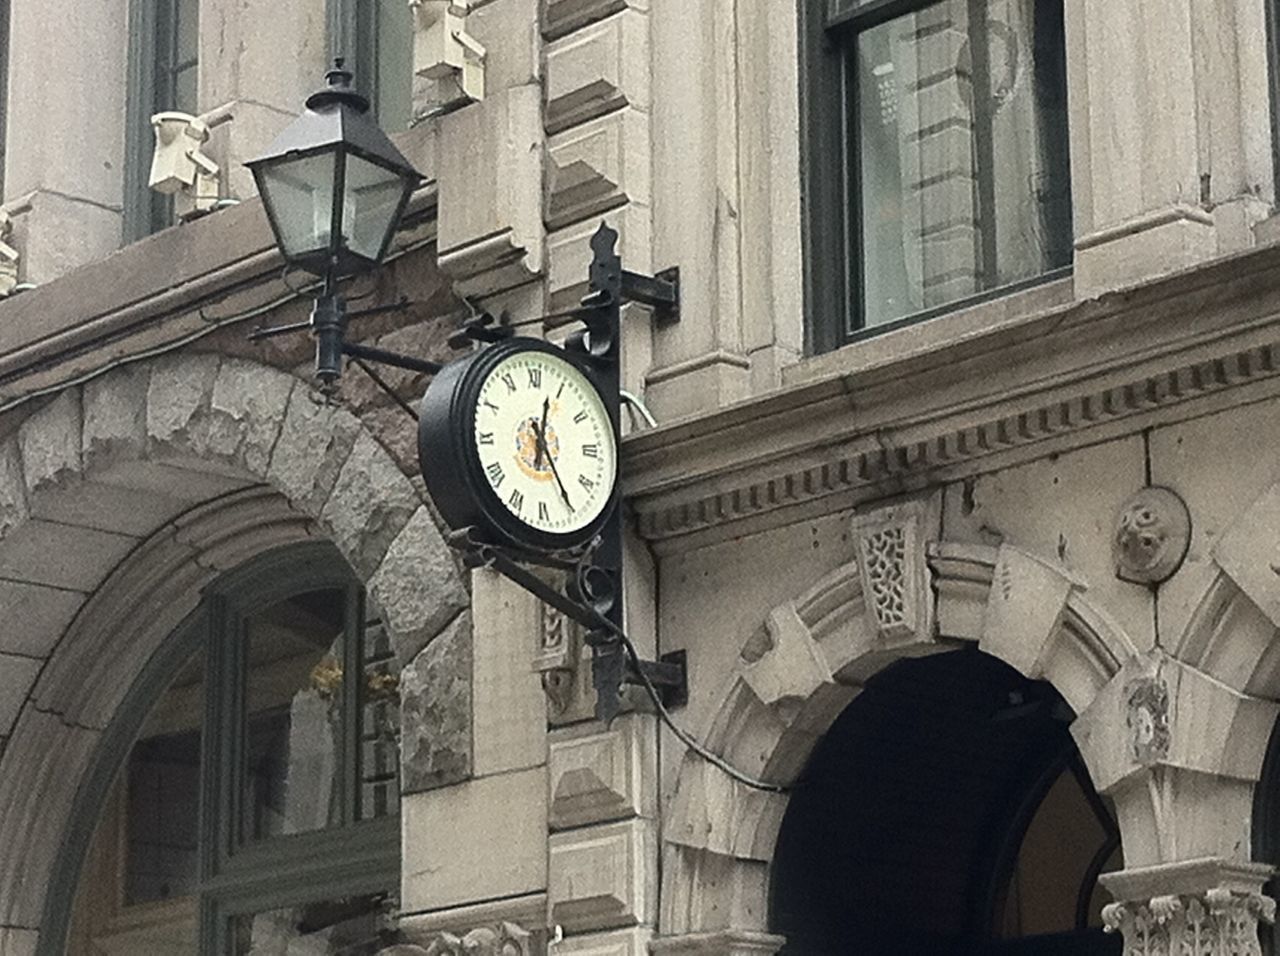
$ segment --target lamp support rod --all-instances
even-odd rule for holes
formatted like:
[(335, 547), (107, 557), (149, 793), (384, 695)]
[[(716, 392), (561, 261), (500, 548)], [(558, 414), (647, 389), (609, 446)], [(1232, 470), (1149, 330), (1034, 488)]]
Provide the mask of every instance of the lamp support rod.
[(442, 363), (416, 358), (387, 350), (343, 341), (342, 346), (342, 353), (349, 356), (421, 373), (436, 374), (442, 369)]

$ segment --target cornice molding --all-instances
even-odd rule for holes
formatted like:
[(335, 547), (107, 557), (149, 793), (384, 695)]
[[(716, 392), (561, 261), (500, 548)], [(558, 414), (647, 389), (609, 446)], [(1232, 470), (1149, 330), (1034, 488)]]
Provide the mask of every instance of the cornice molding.
[(1132, 432), (1157, 422), (1171, 421), (1280, 394), (1280, 249), (1274, 245), (1101, 297), (995, 323), (983, 331), (968, 328), (949, 340), (941, 323), (924, 332), (900, 331), (900, 348), (844, 349), (845, 370), (701, 417), (632, 436), (624, 444), (624, 488), (642, 535), (666, 550), (677, 550), (827, 512)]

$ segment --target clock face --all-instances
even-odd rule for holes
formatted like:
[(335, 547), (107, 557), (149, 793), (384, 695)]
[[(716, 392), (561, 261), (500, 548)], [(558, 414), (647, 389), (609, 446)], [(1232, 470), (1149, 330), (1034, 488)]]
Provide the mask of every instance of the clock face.
[(474, 449), (488, 487), (511, 515), (527, 526), (551, 534), (568, 534), (589, 526), (610, 504), (617, 475), (617, 456), (612, 423), (596, 388), (578, 368), (560, 356), (537, 348), (512, 353), (493, 367), (481, 383), (474, 407)]

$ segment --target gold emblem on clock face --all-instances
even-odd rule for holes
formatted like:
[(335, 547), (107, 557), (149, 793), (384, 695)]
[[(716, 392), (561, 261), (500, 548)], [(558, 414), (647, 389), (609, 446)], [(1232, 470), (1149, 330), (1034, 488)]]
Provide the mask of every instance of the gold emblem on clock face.
[(552, 533), (569, 533), (587, 527), (610, 503), (617, 472), (615, 437), (608, 413), (596, 389), (578, 368), (559, 356), (539, 350), (527, 350), (508, 356), (495, 366), (482, 383), (476, 405), (474, 442), (488, 486), (511, 514), (530, 527)]

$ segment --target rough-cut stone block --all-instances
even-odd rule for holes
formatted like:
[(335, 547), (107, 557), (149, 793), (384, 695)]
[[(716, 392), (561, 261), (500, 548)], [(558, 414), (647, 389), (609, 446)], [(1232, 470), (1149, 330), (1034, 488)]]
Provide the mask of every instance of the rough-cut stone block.
[(470, 614), (462, 613), (402, 670), (400, 687), (401, 765), (401, 789), (407, 794), (456, 783), (466, 778), (471, 773), (471, 718), (472, 710), (471, 677), (472, 663)]
[(409, 481), (375, 440), (362, 432), (357, 438), (329, 497), (320, 512), (320, 520), (329, 530), (334, 541), (361, 576), (367, 579), (374, 574), (394, 540), (406, 526), (420, 503)]
[(472, 605), (474, 620), (475, 773), (486, 774), (546, 763), (546, 702), (538, 675), (532, 669), (532, 659), (541, 623), (540, 601), (493, 571), (479, 570), (472, 574)]
[(543, 34), (548, 39), (556, 39), (582, 27), (628, 8), (646, 12), (649, 8), (649, 0), (543, 0)]
[(652, 272), (650, 248), (651, 212), (649, 207), (636, 203), (630, 203), (604, 214), (557, 231), (548, 237), (548, 283), (553, 310), (575, 306), (587, 290), (587, 271), (593, 258), (589, 240), (603, 221), (619, 233), (616, 248), (628, 270), (644, 273)]
[(650, 179), (649, 116), (629, 107), (558, 134), (549, 140), (549, 192), (546, 218), (548, 227), (554, 229), (591, 216), (628, 201), (636, 201), (647, 205), (650, 200)]
[(18, 714), (34, 683), (43, 662), (39, 658), (19, 657), (8, 654), (0, 654), (0, 734), (7, 735), (17, 718)]
[(0, 620), (21, 622), (21, 626), (5, 628), (0, 637), (0, 652), (8, 652), (35, 657), (43, 657), (49, 654), (84, 602), (84, 596), (76, 592), (11, 581), (0, 581)]
[(568, 954), (575, 956), (648, 956), (648, 943), (652, 936), (651, 929), (638, 927), (619, 931), (571, 937), (556, 944), (555, 951), (557, 955)]
[(360, 421), (343, 409), (325, 404), (321, 395), (299, 386), (293, 391), (267, 472), (267, 479), (296, 506), (312, 516), (318, 515), (329, 496), (361, 430)]
[(9, 929), (0, 929), (0, 956), (35, 956), (38, 937), (38, 933), (34, 930), (7, 928)]
[(146, 434), (147, 394), (150, 376), (150, 365), (140, 362), (85, 383), (82, 400), (83, 412), (82, 457), (85, 471), (90, 473), (97, 467), (101, 467), (116, 455), (133, 459), (138, 457), (145, 447)]
[(188, 354), (158, 363), (153, 368), (147, 395), (147, 430), (151, 449), (189, 455), (198, 444), (197, 430), (207, 408), (220, 363), (217, 356), (204, 354)]
[(554, 830), (654, 814), (653, 783), (656, 779), (655, 736), (652, 718), (631, 714), (617, 718), (606, 730), (595, 724), (556, 731), (549, 747), (549, 825)]
[(441, 148), (439, 166), (438, 261), (441, 271), (465, 284), (466, 290), (491, 293), (519, 285), (542, 271), (545, 248), (542, 209), (545, 139), (541, 123), (541, 89), (533, 84), (509, 89), (440, 119)]
[(441, 537), (427, 508), (421, 505), (392, 543), (378, 569), (369, 582), (369, 589), (383, 611), (384, 619), (394, 638), (397, 656), (402, 667), (411, 661), (451, 618), (468, 605), (468, 597), (452, 559), (452, 553)]
[(68, 389), (25, 421), (18, 432), (29, 502), (34, 500), (35, 493), (48, 486), (59, 486), (78, 476), (81, 470), (81, 418), (80, 393), (78, 389)]
[(405, 911), (432, 910), (485, 899), (517, 896), (542, 890), (547, 886), (546, 821), (546, 778), (544, 766), (518, 772), (474, 779), (460, 784), (406, 796), (401, 807), (403, 845), (401, 909)]
[(642, 819), (555, 834), (550, 837), (548, 898), (551, 921), (563, 926), (567, 932), (578, 933), (653, 922), (656, 890), (656, 856), (652, 825)]
[(13, 529), (26, 521), (29, 515), (26, 492), (17, 440), (11, 439), (0, 446), (0, 539), (7, 537)]
[(252, 475), (266, 475), (271, 453), (279, 434), (292, 392), (298, 380), (273, 368), (239, 360), (229, 359), (223, 362), (214, 384), (211, 399), (210, 448), (216, 453), (235, 456)]
[(549, 133), (554, 133), (625, 105), (647, 110), (650, 100), (650, 71), (647, 15), (628, 9), (552, 43), (547, 48), (547, 98), (546, 125)]

